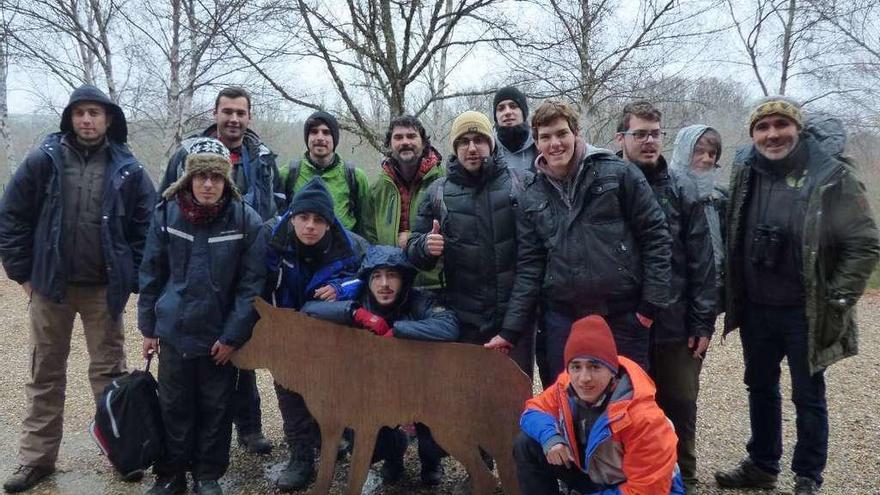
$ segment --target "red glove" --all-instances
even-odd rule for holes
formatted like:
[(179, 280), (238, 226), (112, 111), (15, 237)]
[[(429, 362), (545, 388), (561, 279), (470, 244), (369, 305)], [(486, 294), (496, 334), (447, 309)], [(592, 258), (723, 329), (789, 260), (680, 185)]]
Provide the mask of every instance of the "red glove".
[(393, 336), (392, 330), (386, 321), (381, 317), (372, 313), (364, 308), (358, 308), (354, 314), (354, 319), (355, 323), (379, 336)]

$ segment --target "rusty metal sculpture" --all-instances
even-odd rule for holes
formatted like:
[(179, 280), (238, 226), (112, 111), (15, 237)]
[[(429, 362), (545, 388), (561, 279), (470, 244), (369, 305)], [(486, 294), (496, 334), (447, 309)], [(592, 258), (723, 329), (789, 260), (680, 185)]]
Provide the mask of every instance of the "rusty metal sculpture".
[[(260, 316), (250, 341), (234, 354), (233, 363), (243, 369), (268, 369), (279, 384), (302, 395), (320, 427), (322, 438), (321, 452), (336, 452), (344, 427), (352, 428), (357, 435), (345, 494), (359, 495), (368, 473), (377, 432), (383, 426), (420, 422), (429, 426), (436, 441), (452, 456), (464, 465), (470, 477), (472, 494), (489, 494), (497, 483), (478, 452), (480, 447), (495, 459), (503, 491), (511, 495), (519, 495), (512, 452), (523, 402), (531, 395), (531, 382), (508, 357), (475, 345), (378, 338), (367, 332), (312, 318), (294, 310), (275, 308), (259, 298), (254, 304)], [(323, 494), (329, 492), (336, 459), (336, 455), (322, 455), (316, 481), (311, 493)]]

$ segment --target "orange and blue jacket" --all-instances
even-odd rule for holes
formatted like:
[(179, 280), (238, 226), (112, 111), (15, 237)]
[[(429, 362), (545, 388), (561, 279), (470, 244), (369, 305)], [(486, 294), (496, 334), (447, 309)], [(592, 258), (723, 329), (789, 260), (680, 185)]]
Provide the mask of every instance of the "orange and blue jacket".
[[(671, 424), (655, 401), (656, 387), (647, 374), (634, 362), (619, 355), (619, 361), (623, 370), (605, 410), (593, 425), (589, 433), (583, 456), (574, 456), (578, 468), (588, 475), (594, 483), (604, 486), (596, 495), (638, 495), (683, 494), (683, 487), (678, 470), (676, 454), (677, 437)], [(546, 450), (559, 441), (559, 436), (572, 450), (578, 445), (572, 411), (575, 407), (575, 399), (569, 392), (570, 378), (567, 372), (563, 372), (554, 384), (539, 395), (527, 401), (519, 423), (524, 433), (542, 445)]]

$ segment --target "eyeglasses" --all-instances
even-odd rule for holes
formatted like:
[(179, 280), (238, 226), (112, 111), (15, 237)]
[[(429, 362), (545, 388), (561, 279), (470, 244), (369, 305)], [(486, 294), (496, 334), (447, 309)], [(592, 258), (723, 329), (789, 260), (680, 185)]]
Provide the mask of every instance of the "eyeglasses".
[(650, 137), (657, 141), (666, 136), (665, 132), (658, 130), (649, 131), (641, 130), (631, 131), (621, 132), (621, 134), (628, 135), (632, 136), (637, 142), (645, 142)]
[(490, 142), (488, 137), (482, 135), (479, 135), (468, 138), (469, 137), (462, 137), (456, 140), (455, 144), (456, 148), (467, 148), (472, 144), (476, 147), (483, 145), (488, 145)]

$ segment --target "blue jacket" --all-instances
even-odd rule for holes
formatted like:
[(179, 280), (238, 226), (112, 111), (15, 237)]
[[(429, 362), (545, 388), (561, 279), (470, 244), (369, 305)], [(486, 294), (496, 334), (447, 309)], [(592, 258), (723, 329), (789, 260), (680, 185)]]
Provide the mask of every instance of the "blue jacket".
[[(19, 167), (6, 189), (0, 208), (0, 256), (8, 277), (18, 283), (30, 282), (36, 292), (56, 303), (65, 302), (66, 277), (61, 246), (62, 224), (62, 190), (64, 162), (60, 143), (63, 133), (49, 134), (39, 147), (31, 152)], [(110, 139), (109, 157), (105, 180), (102, 208), (101, 240), (107, 273), (107, 302), (111, 315), (120, 315), (131, 292), (137, 292), (137, 272), (143, 253), (145, 240), (155, 199), (155, 189), (146, 171), (124, 143)]]
[(144, 336), (168, 341), (186, 357), (210, 356), (210, 349), (217, 340), (224, 344), (239, 347), (249, 339), (257, 316), (252, 305), (255, 297), (259, 295), (265, 280), (264, 243), (261, 233), (262, 223), (257, 212), (247, 205), (233, 198), (218, 218), (207, 224), (195, 225), (185, 219), (176, 201), (163, 201), (157, 206), (147, 240), (147, 246), (140, 272), (140, 296), (138, 302), (138, 327)]
[[(402, 250), (396, 247), (386, 246), (370, 246), (359, 271), (359, 276), (364, 283), (358, 301), (311, 301), (305, 304), (301, 310), (310, 316), (350, 326), (354, 325), (353, 312), (361, 306), (373, 313), (383, 317), (390, 326), (395, 337), (419, 340), (444, 341), (457, 341), (459, 334), (459, 324), (454, 312), (440, 305), (430, 292), (419, 289), (411, 288), (417, 271), (406, 259)], [(404, 298), (389, 310), (385, 310), (377, 304), (369, 289), (369, 279), (372, 272), (379, 267), (395, 268), (403, 273), (404, 283), (401, 292)]]
[[(270, 220), (279, 212), (283, 212), (288, 202), (283, 189), (283, 185), (276, 164), (276, 155), (265, 145), (254, 131), (247, 129), (245, 133), (241, 149), (242, 153), (242, 161), (245, 166), (249, 188), (248, 192), (241, 191), (242, 195), (247, 203), (255, 209), (263, 221)], [(159, 191), (163, 192), (184, 173), (186, 158), (189, 152), (188, 145), (191, 138), (205, 136), (212, 137), (216, 136), (216, 124), (209, 127), (199, 135), (193, 136), (183, 141), (180, 148), (169, 160)]]
[(298, 254), (293, 229), (290, 223), (291, 215), (289, 211), (283, 215), (264, 224), (263, 234), (266, 239), (266, 253), (265, 260), (268, 276), (264, 295), (277, 307), (290, 308), (299, 310), (305, 303), (313, 299), (315, 290), (325, 285), (330, 285), (336, 290), (336, 301), (353, 300), (359, 293), (363, 282), (355, 276), (369, 244), (366, 240), (344, 228), (336, 218), (327, 233), (331, 236), (330, 245), (320, 261), (320, 267), (311, 271), (301, 260)]

